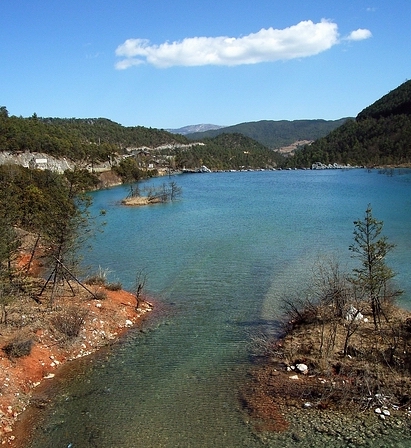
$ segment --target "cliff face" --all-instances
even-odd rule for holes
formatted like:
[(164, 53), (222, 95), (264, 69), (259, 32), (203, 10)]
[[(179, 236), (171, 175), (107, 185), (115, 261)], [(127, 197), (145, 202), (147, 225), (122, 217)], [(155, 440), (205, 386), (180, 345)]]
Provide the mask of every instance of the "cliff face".
[[(56, 158), (44, 153), (33, 153), (27, 152), (15, 154), (4, 151), (0, 153), (0, 165), (12, 164), (34, 169), (46, 170), (47, 169), (55, 172), (62, 173), (67, 170), (75, 170), (76, 164), (65, 158)], [(100, 167), (95, 170), (101, 183), (97, 187), (103, 189), (122, 184), (121, 178), (111, 170), (109, 166), (105, 167)]]
[(100, 182), (99, 188), (103, 189), (108, 188), (122, 184), (122, 181), (120, 177), (111, 170), (110, 171), (106, 171), (102, 172), (98, 175)]
[(75, 164), (65, 158), (60, 158), (58, 159), (45, 153), (29, 152), (16, 153), (14, 154), (3, 150), (0, 154), (0, 165), (7, 164), (16, 164), (28, 168), (47, 169), (61, 173), (68, 169), (71, 170), (75, 168)]

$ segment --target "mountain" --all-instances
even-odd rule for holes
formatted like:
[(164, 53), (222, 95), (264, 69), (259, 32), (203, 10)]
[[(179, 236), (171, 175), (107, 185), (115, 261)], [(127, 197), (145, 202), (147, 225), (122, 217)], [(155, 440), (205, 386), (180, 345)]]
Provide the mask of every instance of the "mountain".
[(167, 129), (168, 132), (175, 134), (187, 135), (189, 134), (202, 132), (219, 129), (225, 127), (223, 126), (216, 125), (210, 124), (199, 124), (195, 125), (190, 125), (176, 129)]
[(388, 117), (392, 115), (411, 115), (411, 81), (407, 81), (384, 96), (358, 114), (357, 121), (358, 121), (370, 118), (376, 118), (376, 119)]
[(242, 134), (237, 133), (233, 134), (222, 134), (213, 138), (208, 138), (204, 139), (198, 144), (194, 145), (188, 150), (182, 146), (173, 148), (173, 154), (175, 157), (175, 162), (177, 166), (194, 169), (204, 165), (213, 170), (273, 168), (284, 164), (284, 158), (281, 154), (266, 147), (260, 143)]
[(191, 140), (197, 140), (205, 138), (215, 137), (223, 133), (240, 133), (257, 141), (267, 147), (272, 149), (276, 149), (293, 144), (297, 141), (306, 140), (312, 141), (324, 136), (345, 122), (348, 118), (344, 118), (337, 120), (325, 120), (319, 119), (315, 120), (275, 121), (265, 120), (254, 122), (248, 122), (203, 132), (194, 132), (185, 136)]
[(299, 150), (288, 160), (289, 166), (308, 167), (317, 161), (325, 164), (334, 163), (369, 166), (386, 165), (404, 165), (411, 164), (411, 81), (407, 81), (398, 87), (382, 97), (361, 111), (355, 119), (347, 120), (343, 125), (321, 138)]
[(184, 136), (172, 134), (166, 131), (139, 126), (133, 127), (126, 127), (105, 118), (78, 119), (74, 118), (39, 118), (36, 114), (28, 118), (9, 116), (7, 109), (3, 105), (0, 109), (0, 149), (11, 153), (24, 152), (31, 152), (44, 153), (56, 157), (66, 157), (74, 161), (89, 159), (107, 161), (110, 154), (117, 153), (122, 154), (126, 152), (126, 148), (133, 148), (144, 147), (155, 148), (162, 145), (185, 144), (191, 143)]
[[(119, 154), (128, 154), (130, 149), (136, 149), (144, 147), (149, 150), (137, 157), (151, 157), (159, 167), (170, 166), (171, 156), (175, 156), (173, 164), (175, 168), (196, 168), (205, 165), (212, 169), (229, 169), (274, 167), (283, 162), (282, 156), (255, 141), (241, 134), (225, 134), (212, 139), (207, 138), (199, 142), (194, 142), (179, 134), (173, 134), (167, 131), (139, 126), (133, 127), (125, 127), (108, 119), (102, 118), (79, 119), (75, 118), (41, 118), (35, 114), (28, 118), (9, 116), (7, 108), (0, 107), (0, 147), (3, 152), (16, 156), (24, 154), (31, 160), (30, 153), (40, 154), (51, 161), (51, 157), (62, 160), (63, 158), (76, 163), (93, 165), (113, 160)], [(124, 171), (138, 169), (138, 162), (130, 159), (120, 167)]]

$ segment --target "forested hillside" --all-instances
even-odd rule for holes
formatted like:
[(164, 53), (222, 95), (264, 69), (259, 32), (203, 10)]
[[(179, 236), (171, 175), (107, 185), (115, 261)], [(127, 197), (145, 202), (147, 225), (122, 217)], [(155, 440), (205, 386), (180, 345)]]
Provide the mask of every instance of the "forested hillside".
[(257, 141), (263, 145), (271, 149), (277, 149), (301, 140), (315, 140), (326, 135), (330, 132), (338, 127), (346, 121), (346, 117), (339, 120), (301, 120), (289, 121), (285, 120), (279, 121), (264, 120), (255, 122), (248, 122), (213, 130), (189, 134), (186, 136), (191, 140), (195, 140), (215, 137), (223, 133), (240, 133)]
[(187, 139), (180, 135), (176, 135), (163, 130), (152, 128), (148, 128), (141, 126), (126, 127), (105, 118), (83, 119), (79, 119), (73, 118), (69, 119), (53, 118), (45, 118), (41, 120), (47, 124), (53, 125), (64, 129), (71, 134), (77, 135), (80, 139), (95, 143), (103, 143), (111, 144), (123, 149), (127, 147), (140, 147), (145, 146), (149, 148), (154, 148), (165, 144), (180, 143), (184, 144), (188, 143)]
[[(0, 150), (13, 153), (22, 152), (37, 152), (90, 164), (101, 161), (106, 161), (116, 154), (125, 154), (127, 149), (146, 147), (151, 154), (145, 156), (144, 167), (149, 163), (179, 169), (184, 167), (194, 169), (204, 165), (213, 170), (283, 167), (310, 167), (314, 162), (373, 166), (395, 164), (411, 164), (411, 81), (407, 81), (359, 113), (356, 119), (343, 119), (335, 121), (311, 120), (245, 123), (231, 127), (190, 135), (190, 139), (161, 130), (137, 126), (128, 128), (104, 118), (86, 119), (39, 118), (35, 114), (29, 118), (10, 116), (5, 107), (0, 107)], [(271, 147), (280, 146), (302, 139), (316, 139), (313, 143), (296, 151), (295, 155), (285, 159)], [(141, 169), (141, 161), (136, 160), (133, 165), (129, 160), (126, 171), (137, 171)], [(193, 146), (193, 140), (200, 143)], [(317, 139), (318, 134), (326, 135)]]
[(124, 180), (130, 181), (141, 177), (141, 169), (149, 163), (155, 163), (157, 167), (173, 165), (177, 170), (183, 167), (195, 169), (205, 165), (212, 169), (236, 169), (240, 167), (259, 168), (275, 166), (283, 160), (281, 156), (257, 142), (240, 134), (227, 134), (205, 139), (198, 145), (193, 145), (192, 141), (181, 135), (177, 135), (161, 130), (139, 126), (133, 127), (124, 127), (105, 118), (87, 119), (38, 118), (35, 114), (28, 118), (10, 116), (4, 106), (0, 110), (0, 150), (13, 153), (26, 152), (47, 154), (59, 158), (65, 157), (84, 165), (106, 161), (114, 155), (127, 153), (126, 149), (147, 148), (143, 155), (136, 155), (133, 159), (121, 161), (116, 169)]
[(276, 152), (271, 150), (254, 140), (241, 134), (237, 133), (235, 134), (222, 134), (214, 138), (207, 138), (202, 141), (203, 145), (194, 146), (188, 150), (181, 148), (176, 148), (174, 152), (176, 165), (181, 167), (192, 168), (198, 167), (204, 165), (213, 170), (241, 169), (248, 168), (272, 168), (283, 164), (284, 160), (283, 156)]
[(370, 166), (385, 165), (403, 165), (411, 163), (411, 81), (407, 81), (359, 113), (355, 120), (349, 120), (331, 133), (296, 152), (295, 156), (288, 159), (288, 166), (293, 167), (309, 167), (312, 163), (321, 162), (326, 164), (335, 163)]
[(134, 127), (124, 127), (119, 124), (103, 118), (93, 119), (84, 119), (40, 118), (35, 115), (28, 118), (9, 116), (6, 107), (0, 107), (0, 151), (17, 152), (24, 151), (44, 153), (57, 157), (67, 157), (74, 161), (83, 160), (107, 160), (108, 156), (115, 153), (123, 154), (126, 148), (147, 146), (153, 148), (163, 144), (184, 143), (188, 142), (185, 137), (171, 134), (165, 131), (138, 126)]
[(391, 92), (381, 98), (358, 114), (357, 121), (369, 118), (375, 118), (375, 119), (387, 117), (394, 115), (411, 115), (411, 81), (407, 81)]

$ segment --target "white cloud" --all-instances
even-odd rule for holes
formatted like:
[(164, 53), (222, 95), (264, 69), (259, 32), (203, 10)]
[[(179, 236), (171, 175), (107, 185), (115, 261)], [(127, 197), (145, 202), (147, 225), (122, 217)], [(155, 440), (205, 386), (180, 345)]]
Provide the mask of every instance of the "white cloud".
[(356, 30), (351, 32), (346, 39), (347, 40), (354, 41), (358, 41), (367, 39), (371, 37), (372, 37), (372, 33), (367, 29), (358, 29)]
[(121, 58), (116, 65), (116, 69), (125, 69), (135, 65), (146, 63), (162, 68), (174, 66), (188, 66), (219, 65), (230, 66), (291, 59), (312, 56), (329, 49), (338, 43), (338, 25), (332, 22), (324, 19), (318, 23), (314, 23), (310, 20), (301, 22), (296, 25), (280, 30), (271, 28), (267, 29), (261, 29), (259, 32), (236, 38), (223, 36), (217, 37), (198, 37), (186, 38), (181, 41), (167, 42), (157, 45), (151, 44), (147, 39), (128, 39), (116, 49), (116, 55)]
[[(320, 23), (314, 23), (310, 20), (300, 22), (296, 25), (281, 30), (270, 28), (237, 38), (224, 36), (216, 37), (198, 37), (186, 38), (181, 41), (167, 42), (158, 45), (152, 44), (146, 39), (128, 39), (116, 49), (116, 54), (120, 59), (116, 64), (116, 68), (120, 70), (146, 63), (159, 68), (165, 68), (175, 66), (195, 66), (212, 65), (233, 66), (245, 64), (252, 64), (307, 57), (315, 55), (327, 50), (339, 43), (338, 25), (324, 18)], [(366, 29), (358, 29), (342, 40), (356, 41), (371, 38), (371, 32)]]

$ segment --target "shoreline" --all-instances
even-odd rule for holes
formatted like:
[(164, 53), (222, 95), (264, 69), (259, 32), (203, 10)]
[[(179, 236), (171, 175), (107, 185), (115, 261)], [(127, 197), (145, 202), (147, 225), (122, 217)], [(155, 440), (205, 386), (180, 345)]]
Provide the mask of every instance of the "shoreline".
[[(63, 341), (56, 332), (52, 331), (47, 322), (38, 323), (34, 328), (33, 343), (30, 355), (13, 359), (8, 358), (2, 349), (0, 353), (0, 439), (1, 445), (18, 447), (23, 447), (27, 437), (27, 429), (33, 426), (27, 423), (26, 415), (38, 412), (35, 408), (40, 406), (31, 400), (36, 392), (50, 388), (54, 378), (60, 376), (62, 371), (71, 371), (71, 363), (81, 359), (85, 359), (97, 353), (102, 349), (120, 341), (126, 333), (144, 320), (153, 308), (153, 304), (145, 298), (137, 310), (135, 296), (131, 293), (123, 290), (115, 291), (110, 291), (101, 286), (97, 289), (106, 294), (106, 298), (98, 300), (83, 297), (79, 294), (74, 297), (63, 297), (58, 300), (57, 307), (61, 310), (74, 304), (86, 313), (83, 327), (78, 337), (72, 340)], [(1, 347), (5, 347), (3, 341), (13, 339), (13, 329), (9, 329), (8, 334), (0, 333)], [(46, 314), (45, 309), (41, 309), (40, 314)], [(26, 329), (24, 333), (28, 334), (30, 330)], [(22, 330), (17, 328), (14, 333)]]
[(327, 446), (333, 443), (337, 446), (372, 446), (378, 440), (384, 440), (389, 447), (393, 441), (411, 442), (411, 380), (408, 369), (387, 364), (385, 358), (379, 359), (376, 355), (377, 351), (385, 354), (388, 342), (383, 339), (385, 332), (392, 330), (391, 323), (395, 322), (404, 330), (403, 337), (408, 340), (407, 324), (410, 320), (410, 311), (393, 305), (390, 310), (390, 321), (384, 322), (377, 335), (377, 339), (373, 338), (375, 331), (370, 313), (366, 313), (351, 336), (349, 354), (344, 357), (342, 349), (347, 328), (342, 321), (339, 328), (332, 332), (332, 323), (326, 323), (321, 317), (289, 324), (281, 334), (271, 339), (255, 340), (255, 362), (249, 373), (250, 379), (239, 393), (248, 422), (256, 435), (264, 441), (274, 441), (280, 446), (287, 446), (298, 441), (299, 446)]

